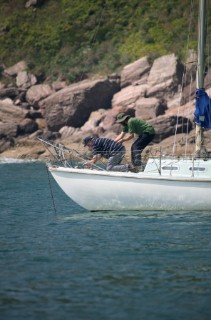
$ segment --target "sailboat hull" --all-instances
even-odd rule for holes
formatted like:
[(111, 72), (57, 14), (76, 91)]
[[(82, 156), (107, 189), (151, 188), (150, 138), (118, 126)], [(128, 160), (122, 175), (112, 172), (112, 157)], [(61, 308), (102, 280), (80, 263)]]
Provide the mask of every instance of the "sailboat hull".
[(109, 172), (104, 172), (86, 169), (79, 169), (59, 167), (50, 167), (49, 170), (56, 181), (61, 188), (70, 198), (81, 206), (91, 211), (97, 211), (101, 210), (108, 211), (113, 210), (169, 210), (211, 210), (211, 179), (170, 177), (156, 176), (150, 176), (143, 172), (138, 174), (131, 173)]

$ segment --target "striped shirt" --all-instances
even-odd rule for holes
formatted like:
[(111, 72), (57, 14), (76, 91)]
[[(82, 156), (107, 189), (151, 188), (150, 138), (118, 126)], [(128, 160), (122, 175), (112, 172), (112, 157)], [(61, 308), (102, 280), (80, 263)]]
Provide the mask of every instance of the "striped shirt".
[(122, 144), (111, 139), (105, 138), (97, 138), (94, 140), (92, 152), (93, 154), (94, 155), (99, 154), (105, 158), (109, 158), (116, 155), (116, 154), (120, 153), (124, 154), (125, 152), (125, 148)]

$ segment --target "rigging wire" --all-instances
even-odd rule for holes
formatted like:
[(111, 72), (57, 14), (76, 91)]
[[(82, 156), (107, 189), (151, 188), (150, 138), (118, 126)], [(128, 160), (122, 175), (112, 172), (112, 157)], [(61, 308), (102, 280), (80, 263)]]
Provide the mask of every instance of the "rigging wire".
[[(185, 146), (185, 156), (187, 156), (188, 142), (189, 126), (189, 120), (187, 121), (186, 130)], [(192, 78), (193, 76), (191, 72), (191, 77), (189, 89), (189, 94), (188, 109), (188, 114), (190, 114), (190, 108), (191, 98), (190, 100), (192, 90), (192, 86), (193, 80)]]
[[(180, 110), (182, 102), (182, 95), (184, 87), (187, 81), (187, 65), (186, 63), (182, 78), (182, 82), (180, 91), (180, 95), (178, 104), (177, 115), (177, 119), (175, 129), (173, 146), (172, 151), (173, 156), (175, 155), (176, 145), (176, 140), (178, 128), (179, 122), (179, 118)], [(190, 37), (191, 30), (193, 17), (193, 0), (190, 0), (190, 12), (189, 16), (190, 16), (189, 22), (188, 35), (187, 39), (186, 56), (186, 61), (187, 61), (189, 49)], [(189, 121), (187, 121), (187, 132), (188, 130), (188, 125)], [(187, 145), (187, 141), (186, 139), (186, 143)]]
[[(207, 38), (206, 48), (207, 50), (207, 76), (208, 88), (209, 96), (211, 95), (210, 90), (211, 92), (211, 82), (209, 69), (210, 67), (210, 44), (211, 34), (210, 36), (209, 33), (209, 27), (208, 29), (209, 24), (208, 17), (206, 23), (206, 31), (207, 35), (209, 35)], [(209, 9), (209, 1), (207, 0), (207, 6)]]
[[(206, 44), (207, 60), (207, 77), (205, 79), (207, 78), (207, 84), (205, 83), (206, 86), (208, 90), (208, 95), (210, 98), (211, 94), (211, 86), (210, 69), (210, 62), (211, 64), (210, 57), (210, 52), (211, 34), (209, 34), (209, 17), (207, 14), (206, 27), (207, 40)], [(209, 8), (209, 0), (207, 0), (207, 8)], [(208, 139), (207, 137), (203, 137), (206, 139), (206, 138)], [(211, 104), (211, 99), (210, 102)]]
[(56, 206), (55, 203), (53, 191), (50, 178), (50, 175), (47, 164), (46, 164), (45, 168), (46, 166), (46, 168), (48, 179), (49, 186), (50, 192), (51, 197), (54, 211), (55, 214), (57, 214)]

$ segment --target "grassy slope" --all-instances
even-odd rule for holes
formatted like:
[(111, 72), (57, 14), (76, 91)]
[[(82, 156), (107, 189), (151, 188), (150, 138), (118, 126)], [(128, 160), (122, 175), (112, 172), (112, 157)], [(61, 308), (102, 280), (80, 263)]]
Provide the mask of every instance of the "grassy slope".
[[(22, 59), (26, 60), (33, 71), (37, 73), (41, 70), (53, 78), (63, 75), (70, 81), (74, 81), (87, 74), (94, 73), (107, 74), (114, 71), (118, 71), (122, 66), (143, 56), (148, 55), (154, 58), (160, 55), (173, 52), (184, 59), (188, 47), (196, 49), (197, 16), (198, 1), (193, 0), (192, 12), (190, 6), (191, 0), (129, 0), (45, 0), (44, 5), (37, 9), (25, 8), (26, 0), (0, 0), (0, 64), (4, 63), (7, 67)], [(191, 21), (190, 35), (188, 32), (190, 17)], [(1, 32), (5, 27), (8, 32)]]

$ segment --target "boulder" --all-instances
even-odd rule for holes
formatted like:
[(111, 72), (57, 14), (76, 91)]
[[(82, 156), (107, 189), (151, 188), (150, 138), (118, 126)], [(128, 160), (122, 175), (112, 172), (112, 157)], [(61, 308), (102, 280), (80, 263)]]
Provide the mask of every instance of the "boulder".
[(185, 65), (186, 70), (185, 75), (184, 84), (185, 86), (196, 80), (197, 61), (197, 54), (193, 49), (189, 49), (187, 53), (187, 57)]
[(148, 88), (147, 85), (131, 85), (129, 86), (124, 88), (113, 96), (112, 102), (112, 106), (119, 105), (124, 106), (128, 108), (134, 108), (135, 106), (135, 102), (140, 98), (145, 97), (147, 89)]
[(67, 85), (65, 81), (54, 81), (52, 84), (52, 88), (54, 91), (58, 91), (66, 87)]
[(125, 66), (122, 71), (121, 74), (121, 88), (123, 88), (129, 85), (131, 85), (135, 82), (139, 80), (140, 81), (139, 84), (145, 84), (151, 67), (148, 61), (148, 57), (144, 57), (132, 63)]
[(7, 123), (0, 122), (0, 139), (5, 138), (12, 137), (16, 137), (18, 133), (18, 125), (10, 122), (5, 122)]
[(32, 74), (31, 74), (26, 71), (20, 71), (17, 76), (16, 79), (16, 83), (17, 87), (20, 87), (25, 89), (29, 88), (37, 83), (37, 81), (36, 77)]
[(126, 107), (119, 106), (115, 106), (106, 113), (106, 115), (103, 120), (99, 125), (101, 127), (102, 127), (105, 132), (106, 136), (107, 135), (107, 131), (114, 132), (116, 133), (114, 134), (118, 134), (121, 132), (122, 128), (121, 124), (116, 123), (116, 118), (118, 113), (122, 112), (126, 112), (128, 115), (135, 116), (135, 109), (126, 109)]
[(187, 103), (184, 105), (179, 105), (171, 108), (167, 110), (165, 114), (168, 116), (179, 115), (180, 115), (189, 119), (193, 122), (194, 122), (194, 116), (195, 106), (195, 102), (196, 101), (192, 100), (191, 101)]
[(37, 84), (39, 85), (34, 85), (29, 88), (26, 94), (26, 100), (31, 104), (35, 104), (39, 102), (40, 100), (44, 99), (49, 96), (53, 94), (54, 92), (54, 90), (49, 86), (51, 85), (45, 84)]
[(196, 85), (192, 83), (184, 87), (183, 91), (182, 92), (181, 101), (181, 105), (183, 105), (189, 102), (189, 101), (194, 99), (195, 98), (196, 86)]
[(102, 120), (99, 124), (100, 128), (101, 127), (106, 131), (114, 128), (114, 124), (115, 125), (119, 128), (120, 125), (119, 124), (115, 124), (117, 114), (121, 112), (126, 112), (126, 107), (120, 106), (117, 105), (117, 106), (112, 107), (112, 109), (109, 109)]
[(90, 115), (90, 116), (88, 120), (81, 128), (81, 130), (85, 132), (86, 131), (90, 131), (97, 127), (101, 123), (105, 116), (107, 112), (108, 111), (104, 109), (100, 109), (96, 111), (93, 111)]
[(17, 75), (18, 73), (27, 69), (27, 66), (25, 61), (21, 61), (16, 64), (8, 68), (4, 69), (4, 70), (3, 74), (7, 76), (11, 76), (13, 77)]
[(135, 106), (135, 113), (136, 117), (141, 118), (145, 120), (148, 120), (164, 114), (167, 109), (167, 105), (165, 100), (161, 100), (154, 97), (150, 98), (141, 98), (136, 101)]
[(59, 132), (61, 136), (61, 140), (65, 140), (67, 144), (70, 143), (82, 143), (83, 135), (82, 131), (78, 128), (76, 128), (65, 126), (59, 130)]
[(60, 135), (61, 135), (61, 139), (63, 139), (67, 138), (72, 137), (72, 136), (75, 132), (79, 130), (80, 129), (78, 129), (71, 127), (66, 126), (62, 127), (59, 131)]
[(163, 97), (165, 91), (165, 98), (170, 97), (168, 98), (172, 98), (173, 94), (178, 91), (178, 87), (181, 83), (184, 69), (184, 66), (180, 63), (178, 59), (174, 54), (170, 54), (156, 59), (153, 64), (149, 74), (148, 81), (147, 97), (157, 96), (158, 98)]
[(188, 132), (192, 130), (192, 123), (188, 118), (180, 116), (179, 115), (178, 119), (176, 115), (172, 115), (168, 116), (167, 115), (163, 115), (148, 121), (155, 129), (156, 131), (156, 135), (153, 141), (158, 143), (164, 139), (175, 134), (175, 132), (179, 133), (184, 132)]
[(101, 108), (106, 109), (111, 106), (111, 100), (113, 96), (119, 89), (119, 85), (115, 81), (111, 81), (107, 79), (101, 79), (97, 80), (85, 80), (81, 82), (73, 84), (53, 94), (47, 98), (39, 102), (43, 115), (46, 120), (48, 124), (49, 129), (53, 131), (57, 131), (64, 126), (69, 126), (77, 128), (83, 126), (88, 119), (92, 111), (95, 111)]
[(19, 124), (19, 132), (17, 133), (22, 134), (30, 134), (36, 131), (37, 129), (38, 131), (38, 126), (36, 122), (34, 120), (26, 118), (27, 119), (23, 119)]
[(14, 147), (15, 143), (15, 142), (14, 138), (8, 137), (4, 138), (1, 138), (0, 143), (0, 153), (2, 153), (7, 150), (11, 148), (12, 147)]
[[(168, 109), (176, 108), (181, 105), (181, 88), (179, 88), (178, 92), (177, 92), (169, 99), (168, 95), (166, 98), (167, 108)], [(164, 96), (165, 98), (165, 95)]]
[(25, 5), (26, 8), (40, 6), (44, 3), (45, 0), (28, 0)]
[(27, 111), (19, 107), (14, 105), (12, 100), (8, 98), (9, 99), (0, 100), (0, 121), (10, 123), (17, 123), (22, 119), (25, 117)]

